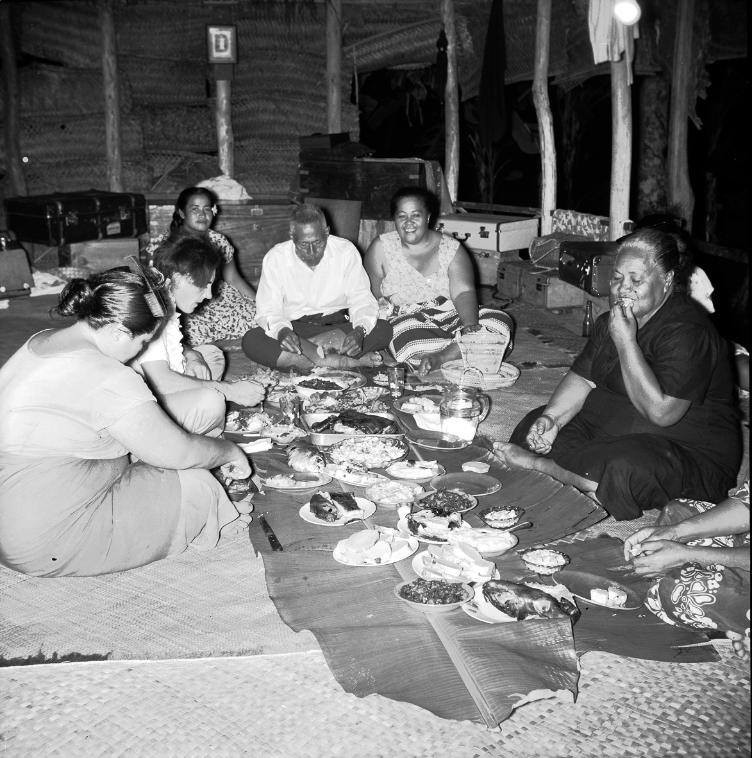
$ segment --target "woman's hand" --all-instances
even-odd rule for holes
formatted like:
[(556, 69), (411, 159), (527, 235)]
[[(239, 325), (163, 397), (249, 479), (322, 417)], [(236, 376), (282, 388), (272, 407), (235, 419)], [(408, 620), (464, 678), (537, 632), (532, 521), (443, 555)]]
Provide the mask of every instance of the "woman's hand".
[(544, 414), (536, 419), (531, 426), (526, 438), (526, 442), (530, 450), (538, 454), (543, 455), (549, 453), (558, 434), (559, 430), (559, 425), (551, 416)]
[(642, 528), (628, 537), (625, 541), (623, 550), (625, 560), (630, 560), (634, 557), (642, 553), (642, 543), (648, 541), (652, 538), (656, 539), (671, 539), (668, 535), (664, 534), (664, 529), (661, 527), (652, 526)]
[(691, 560), (691, 549), (684, 544), (665, 539), (651, 540), (641, 543), (642, 550), (640, 554), (632, 558), (634, 573), (641, 576), (654, 576), (665, 573), (668, 569), (678, 567)]
[(613, 341), (618, 348), (621, 345), (628, 344), (636, 340), (637, 330), (637, 322), (632, 310), (632, 301), (629, 299), (623, 299), (613, 304), (610, 309), (609, 326), (609, 331)]
[(264, 386), (257, 382), (249, 380), (244, 380), (236, 382), (222, 382), (222, 388), (226, 399), (242, 406), (254, 406), (259, 404), (264, 398), (266, 393)]
[(185, 375), (204, 380), (211, 380), (211, 375), (210, 370), (202, 355), (197, 351), (188, 349), (184, 350), (185, 364)]

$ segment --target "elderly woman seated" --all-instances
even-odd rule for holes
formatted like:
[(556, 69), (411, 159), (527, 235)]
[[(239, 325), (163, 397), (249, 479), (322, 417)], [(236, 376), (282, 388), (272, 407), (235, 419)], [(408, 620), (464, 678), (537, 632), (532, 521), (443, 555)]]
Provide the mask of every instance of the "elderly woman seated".
[(593, 496), (615, 519), (635, 519), (642, 511), (665, 506), (671, 499), (688, 495), (717, 503), (735, 483), (741, 457), (741, 432), (734, 397), (734, 382), (729, 345), (717, 332), (702, 309), (686, 295), (686, 280), (691, 264), (673, 236), (654, 229), (641, 229), (620, 240), (610, 286), (610, 311), (597, 318), (591, 338), (545, 406), (534, 410), (520, 423), (507, 444), (496, 444), (497, 453), (510, 465), (542, 471)]
[(0, 368), (0, 563), (19, 572), (43, 577), (97, 575), (140, 566), (184, 550), (190, 542), (198, 547), (214, 547), (221, 528), (239, 515), (210, 469), (224, 466), (243, 479), (251, 473), (245, 453), (230, 441), (188, 433), (166, 415), (141, 377), (126, 365), (160, 329), (165, 313), (155, 272), (136, 273), (115, 270), (71, 281), (62, 292), (57, 312), (77, 319), (72, 325), (35, 334)]
[(750, 612), (749, 487), (748, 480), (743, 486), (733, 488), (726, 499), (714, 507), (711, 503), (688, 500), (673, 501), (667, 505), (655, 526), (641, 529), (626, 539), (624, 547), (624, 558), (632, 561), (635, 573), (642, 576), (657, 577), (647, 593), (646, 606), (661, 619), (671, 624), (699, 629), (724, 631), (731, 640), (736, 654), (745, 660), (749, 659)]
[(498, 350), (502, 355), (511, 349), (513, 333), (513, 320), (502, 311), (486, 308), (479, 309), (472, 265), (469, 255), (455, 238), (432, 229), (438, 213), (438, 204), (434, 195), (421, 187), (403, 187), (392, 196), (390, 211), (397, 230), (382, 234), (373, 241), (367, 250), (364, 263), (370, 278), (372, 291), (376, 297), (385, 299), (394, 307), (390, 320), (394, 331), (390, 349), (399, 362), (418, 362), (420, 374), (425, 374), (452, 360), (462, 357), (455, 335), (478, 330), (483, 327), (499, 335)]

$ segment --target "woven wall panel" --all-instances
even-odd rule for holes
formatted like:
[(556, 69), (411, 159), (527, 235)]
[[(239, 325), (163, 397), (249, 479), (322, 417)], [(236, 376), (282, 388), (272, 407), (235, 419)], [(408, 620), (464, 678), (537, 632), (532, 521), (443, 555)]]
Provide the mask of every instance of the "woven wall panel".
[[(40, 162), (58, 162), (75, 158), (96, 159), (105, 155), (106, 143), (104, 117), (99, 115), (89, 116), (56, 118), (52, 117), (31, 117), (22, 119), (20, 125), (20, 142), (22, 154), (29, 157), (30, 165)], [(123, 154), (140, 154), (143, 150), (143, 141), (140, 123), (136, 119), (124, 116), (121, 120), (121, 148)], [(0, 144), (0, 161), (4, 155), (4, 144)]]
[(14, 12), (18, 21), (19, 38), (17, 42), (18, 51), (41, 58), (74, 67), (85, 68), (95, 68), (101, 65), (101, 38), (97, 5), (90, 2), (62, 1), (58, 2), (26, 2), (14, 4)]
[(140, 57), (119, 55), (118, 60), (121, 74), (128, 82), (132, 89), (134, 105), (167, 104), (200, 105), (206, 102), (207, 88), (208, 65), (203, 60), (198, 62), (194, 60), (172, 61)]
[[(102, 160), (88, 160), (53, 162), (41, 162), (27, 165), (24, 169), (29, 195), (76, 191), (93, 187), (102, 188), (108, 187), (107, 169), (106, 162)], [(123, 161), (122, 167), (123, 187), (124, 191), (141, 192), (151, 184), (151, 177), (147, 164), (138, 156), (127, 156)]]
[[(103, 83), (101, 69), (86, 69), (38, 64), (18, 68), (19, 109), (22, 116), (53, 114), (64, 116), (103, 113), (104, 109)], [(131, 109), (131, 89), (127, 82), (121, 79), (120, 94), (121, 111), (128, 113)], [(0, 117), (4, 116), (4, 97), (0, 97)], [(3, 86), (0, 82), (0, 93), (4, 93)]]
[(170, 106), (154, 105), (148, 108), (140, 107), (133, 115), (139, 119), (142, 128), (144, 145), (153, 151), (168, 150), (180, 146), (180, 150), (200, 152), (217, 149), (216, 131), (213, 112), (208, 101), (202, 106)]
[(284, 194), (297, 186), (297, 170), (299, 146), (296, 136), (283, 136), (269, 134), (255, 137), (235, 142), (235, 178), (244, 185), (251, 195)]

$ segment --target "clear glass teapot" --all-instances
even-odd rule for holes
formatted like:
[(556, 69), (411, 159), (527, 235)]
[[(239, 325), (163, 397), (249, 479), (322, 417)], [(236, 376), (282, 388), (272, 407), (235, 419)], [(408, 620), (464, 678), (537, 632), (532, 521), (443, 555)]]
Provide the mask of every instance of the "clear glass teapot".
[(475, 387), (462, 384), (458, 385), (449, 385), (445, 387), (440, 405), (440, 420), (442, 433), (454, 436), (464, 441), (470, 442), (474, 439), (479, 423), (486, 418), (490, 407), (490, 402), (488, 397)]

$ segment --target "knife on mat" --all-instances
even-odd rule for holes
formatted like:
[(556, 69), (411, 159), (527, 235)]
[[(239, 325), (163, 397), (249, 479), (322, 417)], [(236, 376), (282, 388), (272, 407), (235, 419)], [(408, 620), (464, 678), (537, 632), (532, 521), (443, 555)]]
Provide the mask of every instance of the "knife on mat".
[(283, 551), (283, 548), (272, 528), (268, 523), (264, 515), (259, 515), (259, 522), (264, 532), (273, 551)]

